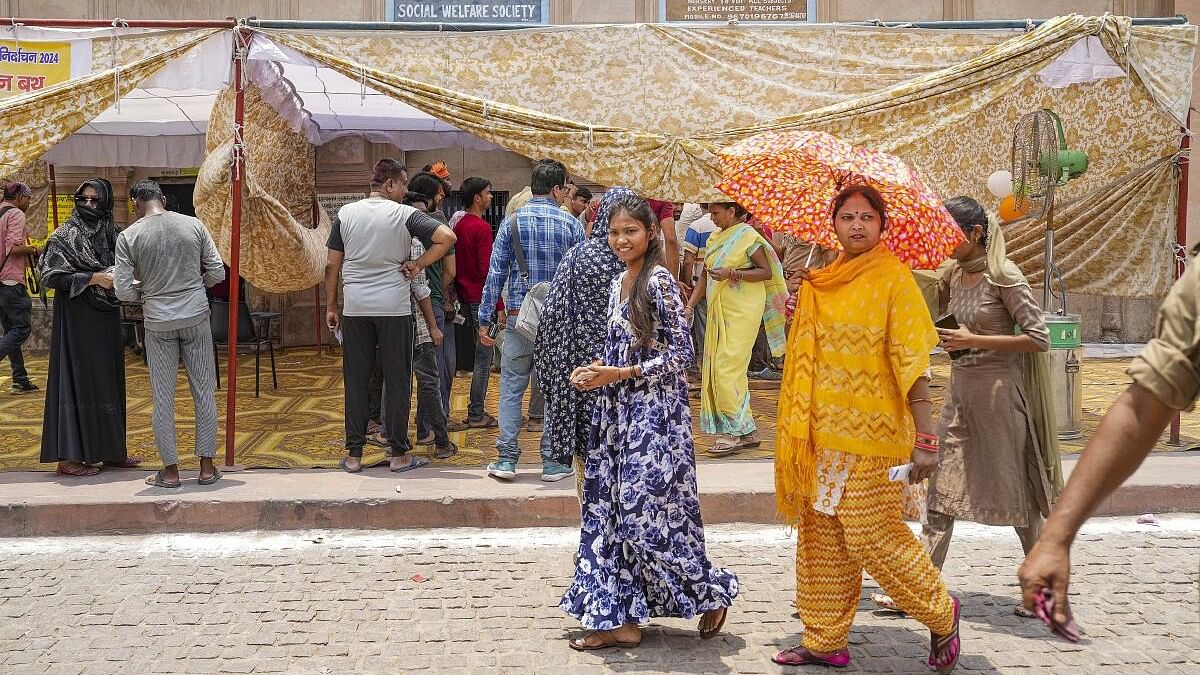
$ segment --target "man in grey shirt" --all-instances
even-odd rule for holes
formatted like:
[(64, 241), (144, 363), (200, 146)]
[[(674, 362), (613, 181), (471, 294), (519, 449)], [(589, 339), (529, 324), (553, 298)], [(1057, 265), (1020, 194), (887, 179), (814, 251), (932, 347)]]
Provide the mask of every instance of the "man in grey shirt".
[[(360, 473), (369, 412), (369, 381), (377, 359), (381, 365), (384, 384), (383, 405), (389, 428), (390, 470), (400, 473), (429, 464), (427, 459), (408, 456), (408, 428), (412, 390), (414, 333), (411, 297), (411, 279), (448, 253), (457, 239), (452, 230), (417, 209), (398, 203), (407, 192), (406, 171), (402, 164), (392, 159), (381, 159), (374, 168), (368, 198), (341, 207), (327, 243), (328, 252), (325, 283), (328, 327), (342, 340), (347, 455), (339, 464), (348, 473)], [(412, 238), (428, 237), (432, 244), (417, 261), (410, 260)], [(344, 285), (344, 306), (339, 313), (338, 305), (339, 280)]]
[(178, 364), (182, 355), (195, 407), (196, 454), (200, 459), (200, 485), (214, 484), (222, 475), (215, 468), (217, 425), (215, 393), (216, 377), (206, 289), (221, 282), (225, 276), (222, 260), (210, 235), (199, 219), (165, 210), (163, 194), (159, 185), (151, 180), (135, 183), (130, 192), (140, 219), (117, 235), (114, 289), (122, 301), (142, 303), (153, 398), (152, 424), (158, 450), (165, 468), (145, 480), (150, 485), (167, 488), (181, 487), (176, 446), (174, 405)]

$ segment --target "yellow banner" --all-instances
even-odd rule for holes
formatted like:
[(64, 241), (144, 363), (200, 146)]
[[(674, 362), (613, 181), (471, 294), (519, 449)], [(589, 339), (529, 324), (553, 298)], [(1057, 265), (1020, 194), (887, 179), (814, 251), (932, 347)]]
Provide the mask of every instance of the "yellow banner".
[(70, 42), (41, 42), (6, 40), (0, 40), (0, 97), (23, 95), (70, 79), (70, 68), (71, 46)]

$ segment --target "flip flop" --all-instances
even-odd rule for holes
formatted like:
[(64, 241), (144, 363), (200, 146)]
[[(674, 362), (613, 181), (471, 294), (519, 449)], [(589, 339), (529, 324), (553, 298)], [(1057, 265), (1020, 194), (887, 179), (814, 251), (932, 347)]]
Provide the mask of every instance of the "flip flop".
[[(819, 665), (840, 668), (848, 666), (851, 660), (848, 650), (841, 649), (827, 657), (817, 656), (801, 645), (797, 645), (773, 655), (772, 660), (775, 664), (787, 666)], [(789, 654), (797, 657), (793, 659), (784, 657)]]
[(397, 473), (401, 473), (424, 467), (430, 465), (430, 459), (423, 457), (413, 456), (408, 466), (398, 468), (390, 469), (391, 472)]
[(145, 483), (150, 486), (169, 489), (176, 489), (182, 487), (182, 481), (177, 481), (173, 482), (167, 481), (164, 477), (164, 470), (159, 470), (153, 475), (146, 478)]
[(930, 669), (940, 674), (946, 674), (954, 670), (961, 654), (961, 640), (959, 632), (961, 605), (959, 599), (952, 596), (954, 624), (950, 633), (943, 636), (937, 636), (930, 630), (931, 648), (927, 663)]
[(347, 467), (347, 458), (343, 456), (338, 463), (340, 468), (344, 471), (348, 473), (354, 474), (362, 472), (361, 459), (359, 469), (353, 470)]
[(491, 415), (486, 414), (482, 417), (474, 420), (470, 419), (466, 420), (466, 424), (469, 429), (484, 429), (498, 427), (498, 421)]
[(447, 447), (435, 449), (434, 456), (437, 459), (441, 460), (448, 459), (456, 455), (460, 448), (452, 441)]
[[(615, 638), (613, 631), (609, 630), (600, 630), (587, 634), (581, 639), (568, 641), (569, 646), (576, 651), (596, 651), (615, 647), (628, 649), (638, 647), (641, 642), (640, 636), (637, 641), (623, 641)], [(585, 644), (587, 639), (594, 636), (599, 637), (603, 640), (601, 643), (590, 645)]]
[(710, 639), (718, 635), (722, 629), (726, 621), (728, 614), (728, 607), (719, 608), (721, 612), (721, 617), (717, 624), (708, 630), (700, 629), (700, 637), (706, 640)]
[(729, 456), (735, 454), (745, 447), (730, 438), (722, 438), (715, 443), (707, 451), (710, 456), (719, 457)]
[(55, 470), (57, 475), (73, 477), (88, 477), (98, 475), (101, 471), (100, 467), (85, 465), (79, 468), (65, 468), (60, 465)]
[(875, 593), (870, 596), (870, 601), (880, 610), (894, 613), (905, 614), (904, 610), (900, 608), (890, 596), (882, 593)]
[(198, 485), (212, 485), (222, 478), (222, 474), (219, 470), (215, 471), (213, 475), (207, 478), (202, 478), (198, 479)]
[(103, 463), (105, 467), (114, 468), (134, 468), (138, 467), (143, 463), (143, 459), (138, 457), (133, 457), (117, 462), (105, 462)]

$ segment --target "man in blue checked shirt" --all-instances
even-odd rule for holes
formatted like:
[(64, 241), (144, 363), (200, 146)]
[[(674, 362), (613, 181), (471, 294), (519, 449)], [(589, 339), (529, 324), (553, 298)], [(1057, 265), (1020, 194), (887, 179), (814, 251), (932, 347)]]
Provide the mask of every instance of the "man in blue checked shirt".
[[(568, 198), (568, 179), (565, 165), (553, 160), (541, 160), (534, 168), (531, 179), (532, 199), (503, 221), (497, 232), (479, 310), (480, 342), (487, 347), (496, 344), (488, 335), (490, 326), (496, 321), (495, 310), (501, 289), (507, 284), (506, 310), (509, 317), (515, 317), (529, 288), (537, 283), (550, 281), (566, 252), (586, 238), (581, 223), (559, 205)], [(498, 460), (487, 467), (489, 475), (502, 480), (513, 480), (521, 452), (518, 442), (521, 419), (521, 406), (533, 365), (533, 343), (513, 331), (508, 331), (500, 349), (502, 358), (500, 378)], [(540, 450), (543, 463), (542, 480), (551, 482), (574, 476), (573, 467), (551, 461), (547, 436), (543, 436)], [(528, 268), (528, 281), (520, 273), (513, 245), (512, 227), (517, 227)]]

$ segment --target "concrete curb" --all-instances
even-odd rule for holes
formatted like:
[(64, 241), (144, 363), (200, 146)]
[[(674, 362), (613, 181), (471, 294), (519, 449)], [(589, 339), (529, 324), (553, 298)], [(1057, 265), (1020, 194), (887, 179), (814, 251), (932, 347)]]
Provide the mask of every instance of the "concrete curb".
[[(7, 537), (189, 532), (262, 531), (305, 529), (426, 529), (469, 526), (503, 528), (566, 526), (578, 525), (579, 504), (572, 491), (558, 491), (547, 494), (509, 498), (492, 496), (472, 498), (401, 497), (293, 498), (270, 496), (255, 500), (198, 498), (158, 498), (67, 503), (28, 502), (0, 504), (0, 536)], [(1095, 514), (1110, 516), (1200, 511), (1200, 484), (1144, 485), (1123, 485)], [(773, 492), (706, 492), (701, 496), (705, 523), (777, 523)]]

